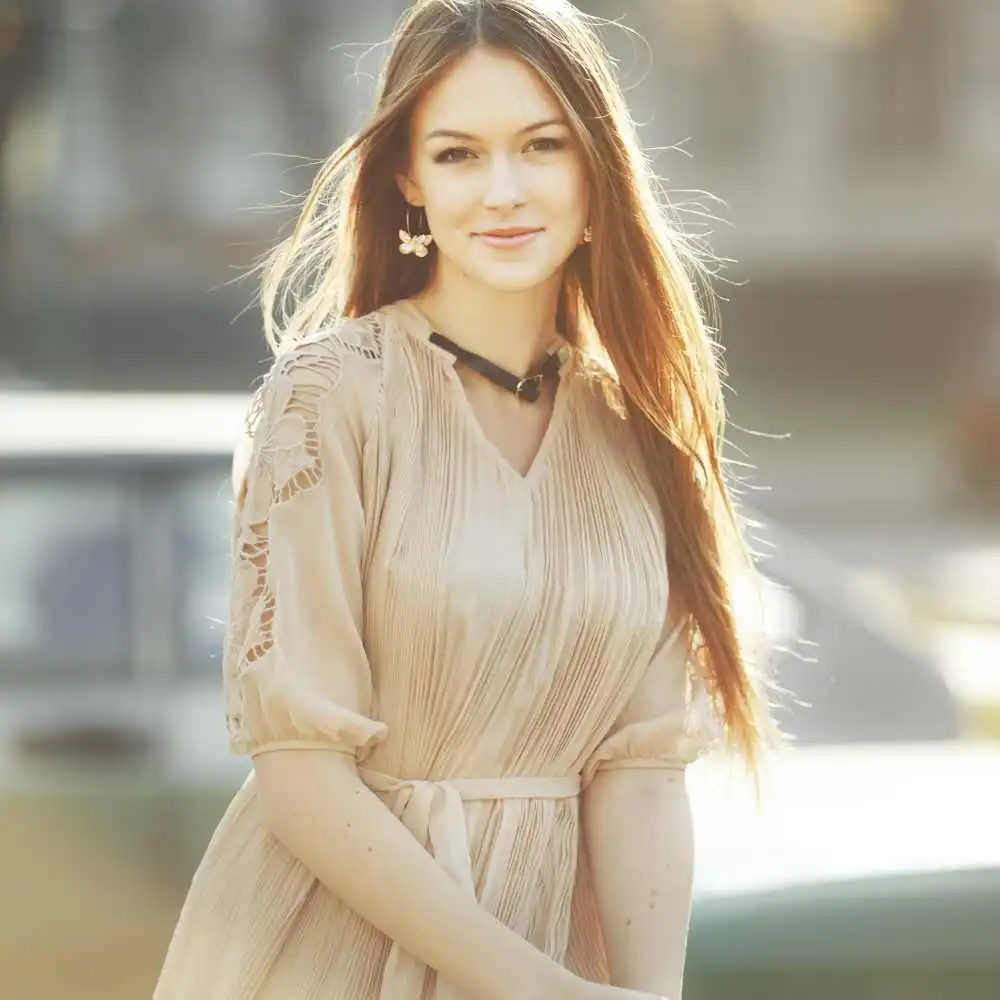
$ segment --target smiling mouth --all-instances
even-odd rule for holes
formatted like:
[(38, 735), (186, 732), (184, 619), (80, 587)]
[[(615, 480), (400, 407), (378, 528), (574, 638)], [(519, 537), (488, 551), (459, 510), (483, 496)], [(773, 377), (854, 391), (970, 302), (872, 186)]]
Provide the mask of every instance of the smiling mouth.
[(512, 229), (493, 230), (475, 233), (476, 236), (497, 240), (522, 238), (537, 234), (543, 230), (540, 228), (510, 228)]

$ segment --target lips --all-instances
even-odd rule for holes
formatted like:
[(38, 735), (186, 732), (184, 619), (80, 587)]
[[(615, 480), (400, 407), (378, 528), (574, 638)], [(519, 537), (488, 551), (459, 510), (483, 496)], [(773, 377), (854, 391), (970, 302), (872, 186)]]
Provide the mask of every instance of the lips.
[(544, 230), (540, 229), (532, 229), (525, 226), (518, 226), (507, 229), (490, 229), (480, 233), (473, 233), (473, 236), (494, 247), (520, 247), (528, 243), (536, 236)]
[(488, 237), (497, 239), (522, 237), (534, 234), (542, 231), (540, 227), (511, 227), (513, 228), (495, 229), (476, 233), (473, 235)]

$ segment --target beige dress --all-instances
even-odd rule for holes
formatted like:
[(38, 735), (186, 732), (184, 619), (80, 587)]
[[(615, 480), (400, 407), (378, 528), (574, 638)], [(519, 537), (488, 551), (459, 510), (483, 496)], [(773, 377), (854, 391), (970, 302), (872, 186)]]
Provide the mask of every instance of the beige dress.
[[(227, 721), (233, 752), (252, 755), (284, 747), (318, 747), (355, 755), (364, 780), (447, 871), (489, 911), (544, 952), (583, 976), (606, 982), (605, 959), (579, 823), (579, 794), (599, 768), (626, 766), (684, 767), (719, 735), (703, 689), (666, 624), (668, 589), (662, 521), (626, 421), (604, 396), (582, 351), (567, 345), (549, 429), (528, 473), (521, 475), (490, 443), (472, 411), (450, 353), (430, 342), (427, 321), (405, 300), (309, 338), (278, 358), (254, 400), (255, 430), (247, 493), (234, 514), (232, 601), (223, 657)], [(225, 813), (191, 884), (155, 993), (156, 1000), (418, 1000), (433, 997), (436, 975), (341, 903), (263, 828), (252, 773)], [(646, 669), (665, 671), (673, 709), (655, 718), (614, 725)]]

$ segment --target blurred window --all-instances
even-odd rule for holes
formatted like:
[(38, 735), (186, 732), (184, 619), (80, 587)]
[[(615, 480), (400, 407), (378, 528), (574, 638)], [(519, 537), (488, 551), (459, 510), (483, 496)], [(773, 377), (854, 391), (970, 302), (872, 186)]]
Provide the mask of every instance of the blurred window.
[(934, 0), (909, 0), (898, 5), (896, 16), (887, 20), (885, 29), (857, 48), (846, 51), (847, 71), (844, 78), (848, 93), (845, 127), (848, 143), (861, 157), (940, 154), (946, 150), (950, 83), (947, 63), (951, 24), (948, 6)]
[(759, 144), (765, 107), (768, 54), (766, 39), (757, 26), (734, 10), (683, 3), (656, 11), (660, 24), (655, 34), (647, 34), (656, 49), (657, 93), (666, 104), (660, 116), (674, 142), (692, 138), (692, 151), (733, 156), (750, 155)]
[(54, 674), (118, 674), (127, 672), (130, 666), (134, 549), (129, 495), (114, 485), (55, 479), (9, 477), (0, 487), (0, 522), (4, 527), (4, 556), (0, 561), (0, 674), (24, 678)]
[(180, 669), (183, 673), (214, 676), (219, 671), (227, 616), (230, 579), (230, 527), (232, 515), (232, 502), (228, 466), (221, 465), (189, 476), (180, 484), (177, 505), (177, 544), (179, 567), (175, 582), (180, 634), (177, 646), (181, 660)]
[(1000, 162), (1000, 5), (994, 0), (966, 0), (961, 8), (963, 12), (961, 57), (955, 68), (960, 80), (961, 96), (961, 120), (958, 124), (963, 133), (963, 142), (976, 160), (981, 159), (992, 165)]

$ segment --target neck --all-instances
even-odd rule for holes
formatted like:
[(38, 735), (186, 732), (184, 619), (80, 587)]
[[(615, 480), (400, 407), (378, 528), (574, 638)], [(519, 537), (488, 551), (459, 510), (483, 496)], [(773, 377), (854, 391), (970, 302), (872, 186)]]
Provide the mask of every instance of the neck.
[(413, 299), (437, 331), (465, 349), (480, 355), (516, 375), (526, 374), (552, 349), (557, 336), (556, 317), (561, 275), (531, 289), (515, 292), (506, 292), (483, 287), (461, 275), (449, 275), (445, 281), (438, 277)]

